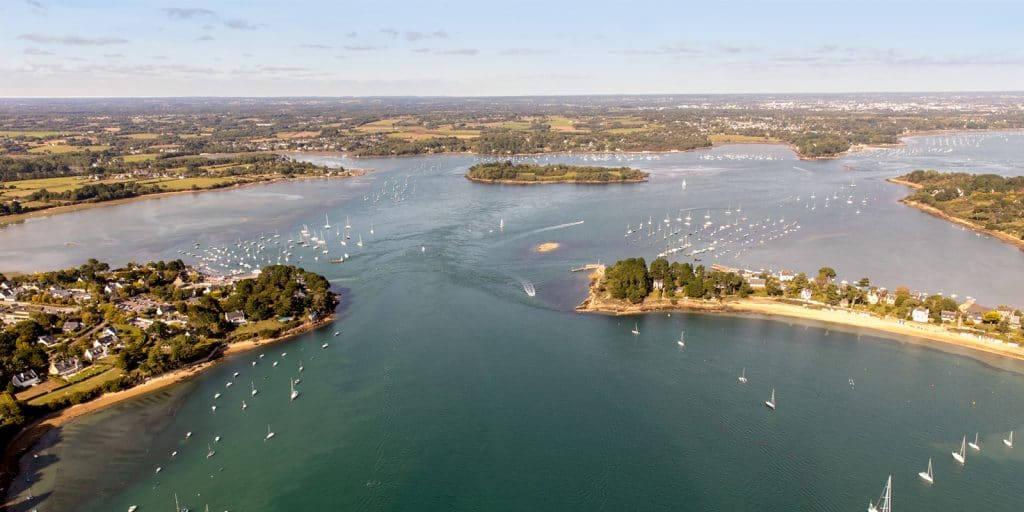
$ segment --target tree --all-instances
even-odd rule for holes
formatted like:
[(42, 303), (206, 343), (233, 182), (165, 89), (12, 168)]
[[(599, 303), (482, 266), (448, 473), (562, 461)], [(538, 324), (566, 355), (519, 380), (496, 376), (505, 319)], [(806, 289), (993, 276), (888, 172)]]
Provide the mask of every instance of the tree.
[(867, 277), (863, 277), (857, 282), (858, 286), (863, 287), (865, 288), (870, 286), (870, 279)]
[(983, 319), (983, 323), (990, 324), (998, 324), (1002, 318), (998, 311), (993, 310), (988, 312), (984, 314)]
[(606, 271), (606, 277), (607, 287), (612, 297), (619, 299), (626, 299), (633, 303), (640, 303), (649, 293), (649, 276), (644, 258), (630, 258), (619, 261)]
[(659, 280), (668, 281), (670, 276), (670, 272), (669, 264), (666, 258), (662, 257), (659, 257), (652, 262), (650, 266), (650, 278), (654, 280)]

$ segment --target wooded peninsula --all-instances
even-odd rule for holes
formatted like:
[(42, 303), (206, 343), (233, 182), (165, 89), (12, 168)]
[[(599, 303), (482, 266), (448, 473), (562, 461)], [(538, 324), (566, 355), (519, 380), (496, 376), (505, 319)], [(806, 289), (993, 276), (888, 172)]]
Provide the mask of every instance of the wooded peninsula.
[(990, 235), (1024, 249), (1024, 177), (1005, 177), (993, 174), (946, 173), (931, 170), (917, 170), (889, 181), (915, 188), (914, 192), (901, 201), (906, 204), (950, 221)]
[(502, 161), (477, 164), (471, 167), (465, 177), (477, 182), (516, 184), (540, 184), (563, 183), (590, 184), (621, 183), (635, 183), (647, 181), (649, 174), (636, 169), (625, 167), (614, 168), (595, 166), (580, 166), (560, 164), (541, 165), (531, 164), (515, 164), (510, 161)]

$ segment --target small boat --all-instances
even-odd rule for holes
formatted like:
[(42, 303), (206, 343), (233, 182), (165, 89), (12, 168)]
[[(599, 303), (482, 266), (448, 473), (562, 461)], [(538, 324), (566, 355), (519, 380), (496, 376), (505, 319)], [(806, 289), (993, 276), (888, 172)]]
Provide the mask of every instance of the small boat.
[(243, 399), (241, 407), (242, 409), (243, 410), (247, 409), (248, 406), (247, 405)]
[(190, 431), (186, 433), (185, 438), (187, 439), (191, 437), (192, 436), (192, 432)]
[[(217, 392), (218, 393), (215, 393), (213, 398), (215, 399), (219, 399), (221, 397), (221, 393)], [(230, 384), (229, 382), (228, 384)]]
[(267, 435), (266, 433), (265, 440), (268, 440), (274, 437), (275, 435), (275, 433), (270, 429), (270, 425), (268, 423)]
[(254, 383), (251, 380), (251, 396), (255, 396), (258, 394), (258, 390), (254, 387)]
[(773, 387), (772, 391), (771, 396), (769, 400), (765, 402), (765, 405), (772, 410), (776, 409), (775, 391)]
[(321, 347), (322, 349), (326, 349), (329, 345), (326, 341), (325, 343), (323, 343)]
[(639, 333), (638, 325), (639, 324), (635, 323), (634, 329), (631, 331), (634, 336), (639, 335), (640, 331)]
[(155, 469), (155, 473), (160, 473), (162, 471), (162, 467), (158, 467)]
[(740, 383), (744, 383), (744, 384), (748, 382), (748, 380), (745, 376), (745, 367), (744, 367), (741, 373), (741, 375), (738, 379)]
[(868, 512), (891, 512), (892, 508), (891, 498), (892, 482), (892, 476), (890, 475), (887, 480), (886, 485), (881, 494), (878, 503), (869, 503)]
[(135, 512), (137, 511), (139, 507), (136, 505), (132, 505), (128, 507), (128, 512)]
[(337, 337), (338, 336), (341, 334), (340, 331), (335, 331), (333, 334), (333, 336)]
[(930, 484), (934, 483), (933, 477), (933, 473), (932, 460), (933, 459), (929, 458), (927, 468), (924, 472), (919, 472), (919, 477), (926, 482)]
[(221, 440), (221, 436), (215, 436), (214, 441), (216, 443), (220, 441)]
[(977, 431), (973, 442), (969, 442), (968, 445), (970, 448), (976, 451), (980, 451), (980, 445), (978, 444), (979, 440), (978, 434)]
[(966, 458), (966, 436), (964, 436), (959, 452), (950, 452), (954, 460), (961, 464), (965, 464)]
[(278, 366), (279, 362), (278, 361), (274, 361), (272, 365), (274, 367)]
[(1003, 438), (1003, 442), (1007, 447), (1012, 448), (1013, 446), (1013, 431), (1010, 431), (1009, 436), (1008, 438), (1004, 439)]
[(208, 452), (206, 456), (206, 458), (210, 458), (214, 456), (216, 452), (213, 449), (212, 451), (212, 447), (208, 444)]
[(678, 341), (677, 342), (678, 346), (683, 347), (685, 347), (685, 331), (681, 331), (681, 333)]
[(290, 385), (291, 391), (290, 396), (290, 400), (294, 400), (299, 397), (299, 392), (295, 389), (294, 384), (294, 380), (290, 380)]
[(237, 371), (233, 373), (233, 377), (237, 378), (239, 375), (239, 371), (238, 373)]
[(215, 413), (217, 409), (217, 407), (216, 405), (212, 405), (211, 407), (211, 411)]

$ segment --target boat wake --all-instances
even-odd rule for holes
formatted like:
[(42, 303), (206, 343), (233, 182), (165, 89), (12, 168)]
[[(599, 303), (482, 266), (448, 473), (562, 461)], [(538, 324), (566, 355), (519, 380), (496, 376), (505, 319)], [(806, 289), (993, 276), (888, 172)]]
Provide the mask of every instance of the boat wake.
[(557, 225), (538, 229), (530, 232), (530, 234), (534, 234), (549, 231), (570, 227), (583, 224), (584, 222), (583, 220), (579, 220), (579, 221), (562, 224)]
[(534, 285), (528, 281), (522, 281), (521, 284), (525, 293), (530, 297), (536, 297), (536, 290)]

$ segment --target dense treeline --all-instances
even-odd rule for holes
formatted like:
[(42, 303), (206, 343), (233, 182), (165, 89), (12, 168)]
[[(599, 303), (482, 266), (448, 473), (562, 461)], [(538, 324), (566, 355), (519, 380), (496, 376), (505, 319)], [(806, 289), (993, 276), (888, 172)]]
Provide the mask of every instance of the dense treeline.
[(907, 198), (912, 201), (934, 207), (947, 214), (982, 226), (987, 229), (1005, 232), (1015, 237), (1024, 239), (1024, 176), (1007, 177), (991, 174), (943, 173), (932, 170), (917, 170), (899, 178), (903, 180), (920, 186)]
[(689, 263), (674, 262), (670, 264), (664, 257), (654, 260), (648, 268), (643, 258), (630, 258), (619, 261), (605, 270), (605, 279), (601, 286), (614, 298), (627, 300), (633, 303), (640, 303), (653, 291), (656, 281), (669, 297), (674, 297), (678, 288), (683, 296), (694, 298), (720, 298), (726, 296), (737, 296), (744, 297), (752, 293), (749, 286), (739, 274), (707, 269), (702, 265), (694, 267)]
[(529, 182), (560, 181), (583, 182), (587, 183), (604, 182), (640, 181), (646, 179), (648, 174), (642, 171), (626, 167), (613, 168), (594, 166), (577, 166), (561, 164), (540, 165), (530, 164), (514, 164), (510, 161), (478, 163), (470, 167), (466, 176), (471, 179), (494, 181), (525, 181)]
[(57, 193), (42, 189), (30, 194), (27, 199), (33, 201), (46, 201), (63, 200), (75, 202), (83, 202), (87, 201), (98, 202), (132, 197), (159, 192), (160, 188), (156, 186), (143, 185), (137, 182), (125, 182), (127, 183), (90, 184), (74, 189)]

